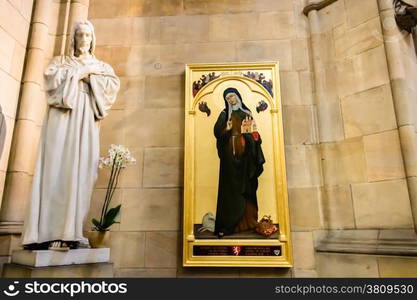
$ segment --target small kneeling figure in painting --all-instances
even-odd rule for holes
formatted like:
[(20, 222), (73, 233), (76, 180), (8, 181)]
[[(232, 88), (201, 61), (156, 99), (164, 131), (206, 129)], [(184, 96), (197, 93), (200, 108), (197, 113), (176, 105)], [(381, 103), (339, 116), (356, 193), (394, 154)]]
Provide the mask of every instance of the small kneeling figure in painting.
[(257, 226), (258, 216), (258, 205), (257, 201), (258, 177), (262, 174), (265, 161), (261, 146), (262, 141), (260, 135), (257, 130), (255, 121), (249, 108), (244, 104), (241, 96), (238, 90), (234, 88), (228, 88), (224, 91), (223, 96), (225, 103), (225, 108), (220, 114), (214, 127), (214, 134), (217, 140), (217, 150), (220, 160), (219, 183), (218, 188), (217, 205), (215, 227), (215, 234), (219, 237), (249, 230), (253, 230)]

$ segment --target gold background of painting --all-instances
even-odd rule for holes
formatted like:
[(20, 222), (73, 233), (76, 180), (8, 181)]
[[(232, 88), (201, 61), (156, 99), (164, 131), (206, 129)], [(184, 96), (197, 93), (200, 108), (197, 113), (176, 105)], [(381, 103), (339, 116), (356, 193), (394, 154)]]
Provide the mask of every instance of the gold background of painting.
[[(290, 267), (292, 263), (288, 209), (283, 135), (278, 68), (278, 63), (244, 63), (242, 64), (195, 64), (186, 66), (185, 136), (184, 201), (184, 235), (183, 262), (184, 266), (251, 266)], [(238, 240), (224, 239), (196, 240), (193, 232), (195, 223), (200, 223), (204, 214), (208, 212), (216, 213), (219, 162), (213, 128), (219, 114), (224, 108), (223, 91), (229, 87), (234, 87), (238, 89), (246, 106), (250, 108), (255, 119), (263, 142), (262, 147), (266, 161), (263, 174), (259, 177), (258, 199), (259, 211), (258, 215), (259, 219), (264, 215), (270, 215), (275, 223), (279, 223), (280, 231), (277, 239), (267, 238)], [(282, 255), (278, 257), (257, 257), (203, 256), (193, 257), (192, 252), (193, 245), (266, 245), (271, 246), (282, 245)], [(238, 74), (246, 71), (261, 72), (267, 75), (267, 80), (272, 79), (274, 97), (271, 97), (264, 87), (255, 81)], [(192, 83), (200, 78), (201, 74), (205, 74), (212, 72), (227, 74), (208, 83), (193, 98), (192, 91)], [(198, 106), (199, 101), (205, 101), (212, 112), (210, 117), (199, 111)], [(268, 109), (258, 114), (255, 108), (262, 99), (268, 103)]]

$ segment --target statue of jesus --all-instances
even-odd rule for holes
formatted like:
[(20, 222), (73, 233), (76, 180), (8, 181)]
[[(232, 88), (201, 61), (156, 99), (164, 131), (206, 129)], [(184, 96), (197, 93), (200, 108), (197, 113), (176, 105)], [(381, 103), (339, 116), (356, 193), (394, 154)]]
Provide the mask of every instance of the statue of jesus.
[(95, 44), (95, 37), (93, 25), (87, 20), (75, 22), (71, 34), (69, 55), (55, 57), (45, 71), (45, 86), (49, 108), (44, 123), (33, 182), (31, 197), (25, 221), (22, 243), (26, 249), (53, 249), (60, 250), (76, 247), (81, 245), (88, 246), (88, 241), (83, 235), (83, 222), (88, 213), (94, 184), (97, 177), (99, 158), (99, 122), (106, 116), (106, 112), (114, 102), (119, 88), (119, 80), (111, 67), (94, 56)]

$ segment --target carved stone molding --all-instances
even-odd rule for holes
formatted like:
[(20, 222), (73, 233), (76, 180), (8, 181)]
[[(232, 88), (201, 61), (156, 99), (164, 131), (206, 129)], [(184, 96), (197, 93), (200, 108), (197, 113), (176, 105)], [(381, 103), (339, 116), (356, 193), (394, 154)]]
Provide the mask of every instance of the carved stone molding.
[(315, 251), (320, 252), (344, 253), (357, 254), (386, 255), (407, 256), (417, 256), (417, 236), (414, 230), (332, 230), (328, 231), (323, 231), (315, 232)]
[(318, 1), (318, 2), (307, 5), (303, 10), (303, 14), (307, 16), (308, 16), (308, 13), (313, 10), (320, 10), (337, 1), (338, 0), (324, 0), (322, 1)]

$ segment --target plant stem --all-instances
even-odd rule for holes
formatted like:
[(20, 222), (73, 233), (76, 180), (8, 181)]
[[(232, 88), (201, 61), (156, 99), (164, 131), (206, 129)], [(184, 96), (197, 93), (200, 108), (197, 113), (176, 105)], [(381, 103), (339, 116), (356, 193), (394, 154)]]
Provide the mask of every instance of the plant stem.
[(115, 172), (115, 168), (117, 156), (117, 153), (114, 158), (112, 166), (111, 173), (107, 187), (106, 194), (102, 209), (101, 214), (100, 221), (100, 225), (102, 225), (105, 213), (106, 213), (106, 209), (105, 208), (108, 201), (108, 198), (110, 194), (110, 190), (111, 188), (112, 182), (114, 179)]
[(110, 203), (113, 197), (113, 195), (117, 187), (118, 183), (119, 176), (122, 168), (120, 167), (118, 167), (116, 173), (115, 177), (115, 181), (114, 188), (112, 185), (111, 191), (108, 202), (107, 203), (106, 211), (107, 213), (108, 206)]

